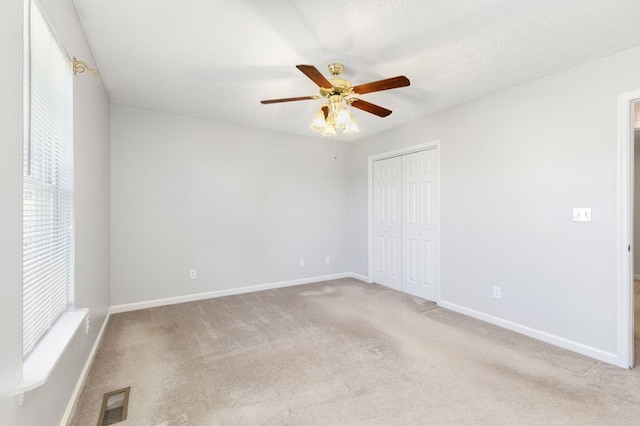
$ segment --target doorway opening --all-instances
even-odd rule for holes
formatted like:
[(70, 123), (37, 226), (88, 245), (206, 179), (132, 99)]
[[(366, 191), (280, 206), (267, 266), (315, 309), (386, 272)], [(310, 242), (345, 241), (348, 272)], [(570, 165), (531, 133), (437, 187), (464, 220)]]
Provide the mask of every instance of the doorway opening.
[(633, 180), (633, 201), (632, 205), (633, 213), (632, 219), (633, 239), (632, 247), (633, 259), (633, 280), (632, 305), (633, 321), (632, 325), (633, 333), (633, 351), (630, 363), (632, 367), (635, 365), (635, 360), (640, 359), (640, 249), (635, 249), (640, 247), (640, 100), (636, 100), (632, 102), (633, 125), (632, 141), (633, 149), (633, 168), (632, 172)]
[[(636, 107), (640, 102), (640, 90), (618, 94), (618, 197), (617, 267), (617, 310), (618, 314), (617, 323), (617, 356), (616, 365), (625, 368), (632, 368), (634, 364), (634, 347), (640, 347), (640, 341), (635, 342), (636, 332), (639, 327), (634, 327), (634, 307), (640, 307), (640, 302), (633, 303), (638, 294), (634, 294), (636, 273), (640, 274), (640, 270), (634, 270), (634, 253), (640, 249), (634, 242), (634, 220), (635, 212), (634, 203), (640, 204), (640, 192), (638, 197), (634, 197), (634, 187), (639, 185), (634, 185), (634, 169), (640, 173), (640, 161), (635, 169), (635, 129), (640, 126), (640, 120), (636, 118)], [(640, 226), (640, 221), (635, 221), (635, 225)]]

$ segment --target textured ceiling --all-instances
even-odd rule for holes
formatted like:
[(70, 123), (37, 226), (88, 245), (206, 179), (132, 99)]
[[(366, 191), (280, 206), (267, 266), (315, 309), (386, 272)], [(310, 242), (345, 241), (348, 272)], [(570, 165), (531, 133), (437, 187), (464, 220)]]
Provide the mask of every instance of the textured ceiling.
[(318, 135), (308, 127), (314, 112), (321, 106), (321, 100), (261, 105), (260, 99), (317, 95), (316, 85), (294, 67), (298, 64), (313, 64), (328, 77), (327, 64), (338, 61), (345, 65), (344, 77), (357, 84), (405, 74), (412, 86), (359, 96), (394, 111), (389, 117), (381, 118), (354, 109), (361, 132), (355, 136), (338, 136), (343, 140), (362, 138), (493, 92), (596, 59), (640, 44), (640, 1), (636, 0), (338, 0), (234, 0), (74, 0), (112, 102), (304, 135)]

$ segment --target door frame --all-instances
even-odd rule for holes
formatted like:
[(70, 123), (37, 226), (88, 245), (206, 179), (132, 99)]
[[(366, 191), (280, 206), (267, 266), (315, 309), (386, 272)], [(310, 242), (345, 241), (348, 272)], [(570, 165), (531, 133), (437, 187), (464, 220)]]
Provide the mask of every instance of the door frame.
[(438, 207), (440, 220), (439, 223), (439, 244), (438, 249), (440, 253), (438, 266), (440, 274), (440, 278), (434, 289), (435, 300), (436, 304), (440, 299), (442, 278), (442, 249), (442, 217), (441, 210), (442, 188), (441, 178), (442, 174), (441, 163), (440, 158), (441, 154), (440, 149), (440, 139), (427, 142), (377, 154), (368, 157), (368, 278), (368, 283), (374, 283), (374, 258), (373, 241), (374, 237), (373, 214), (373, 162), (431, 149), (436, 149), (436, 160), (438, 167), (438, 175), (437, 173), (439, 194)]
[(617, 365), (624, 368), (632, 368), (634, 364), (634, 291), (633, 258), (634, 248), (633, 244), (634, 174), (634, 102), (640, 100), (640, 90), (636, 90), (619, 94), (618, 98), (617, 185), (617, 209), (618, 213), (617, 230)]

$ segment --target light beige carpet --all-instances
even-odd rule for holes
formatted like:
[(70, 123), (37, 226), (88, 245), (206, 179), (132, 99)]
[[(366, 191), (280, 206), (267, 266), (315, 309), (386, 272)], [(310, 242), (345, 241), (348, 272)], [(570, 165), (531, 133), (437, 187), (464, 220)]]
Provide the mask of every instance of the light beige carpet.
[(640, 370), (622, 370), (437, 307), (433, 304), (383, 287), (346, 279), (124, 313), (112, 316), (70, 424), (80, 426), (96, 425), (103, 393), (131, 385), (129, 417), (122, 425), (418, 425), (640, 425)]

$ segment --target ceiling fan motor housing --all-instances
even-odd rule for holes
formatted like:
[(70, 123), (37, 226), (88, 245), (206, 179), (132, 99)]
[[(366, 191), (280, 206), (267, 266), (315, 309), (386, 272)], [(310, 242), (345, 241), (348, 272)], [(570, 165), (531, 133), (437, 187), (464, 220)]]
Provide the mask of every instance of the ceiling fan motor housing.
[(331, 84), (332, 84), (333, 88), (320, 88), (320, 95), (327, 98), (334, 95), (346, 96), (353, 93), (351, 84), (348, 80), (338, 77), (328, 79)]
[(333, 77), (327, 80), (331, 83), (333, 87), (327, 88), (320, 87), (320, 95), (327, 98), (331, 96), (338, 95), (343, 97), (348, 95), (353, 94), (351, 82), (339, 76), (342, 72), (344, 68), (343, 64), (339, 63), (332, 63), (328, 65), (328, 68)]

